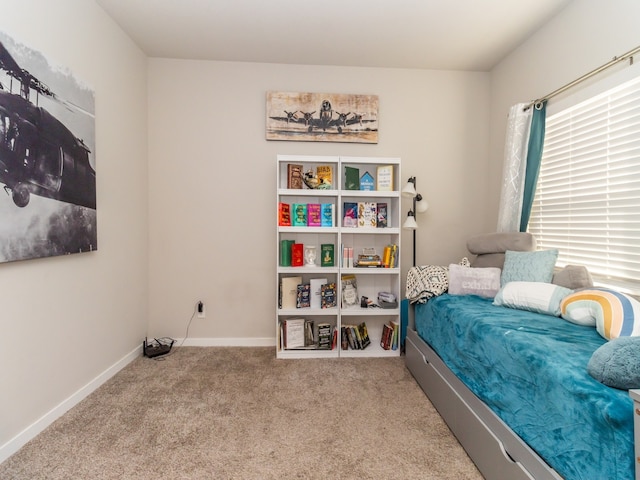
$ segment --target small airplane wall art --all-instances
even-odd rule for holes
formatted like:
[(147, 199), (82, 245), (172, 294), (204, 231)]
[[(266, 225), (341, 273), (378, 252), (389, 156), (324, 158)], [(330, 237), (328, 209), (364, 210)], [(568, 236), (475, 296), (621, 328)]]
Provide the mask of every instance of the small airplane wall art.
[(304, 94), (269, 92), (267, 99), (267, 140), (325, 141), (342, 142), (377, 143), (377, 96), (361, 95), (315, 94)]

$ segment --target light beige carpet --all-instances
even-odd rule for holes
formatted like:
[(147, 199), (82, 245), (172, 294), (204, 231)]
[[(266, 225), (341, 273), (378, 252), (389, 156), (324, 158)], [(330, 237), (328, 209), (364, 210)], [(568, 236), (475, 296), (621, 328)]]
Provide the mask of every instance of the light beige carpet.
[(277, 360), (273, 348), (208, 348), (182, 347), (161, 361), (138, 358), (1, 465), (0, 478), (8, 480), (63, 479), (374, 479), (403, 479), (446, 480), (483, 479), (478, 471), (404, 366), (404, 358)]

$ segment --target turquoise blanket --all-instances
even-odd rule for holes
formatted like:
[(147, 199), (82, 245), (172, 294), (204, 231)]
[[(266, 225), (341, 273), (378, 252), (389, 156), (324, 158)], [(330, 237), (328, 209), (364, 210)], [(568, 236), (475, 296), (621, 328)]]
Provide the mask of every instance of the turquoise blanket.
[(474, 296), (454, 296), (446, 294), (416, 305), (415, 322), (418, 333), (438, 354), (454, 373), (561, 476), (568, 480), (634, 479), (633, 402), (626, 391), (608, 387), (593, 379), (587, 372), (587, 364), (593, 352), (606, 341), (593, 328), (576, 325), (556, 317), (495, 306), (488, 300)]

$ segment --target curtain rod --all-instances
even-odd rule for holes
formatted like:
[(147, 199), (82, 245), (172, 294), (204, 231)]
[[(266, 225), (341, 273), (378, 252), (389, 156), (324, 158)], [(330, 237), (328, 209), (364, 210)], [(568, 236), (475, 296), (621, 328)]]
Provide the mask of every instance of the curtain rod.
[(601, 72), (623, 61), (630, 59), (630, 65), (633, 65), (633, 56), (640, 52), (640, 46), (639, 46), (618, 57), (614, 57), (612, 60), (588, 73), (542, 97), (531, 102), (525, 107), (525, 110), (533, 106), (538, 108), (541, 103), (563, 92)]

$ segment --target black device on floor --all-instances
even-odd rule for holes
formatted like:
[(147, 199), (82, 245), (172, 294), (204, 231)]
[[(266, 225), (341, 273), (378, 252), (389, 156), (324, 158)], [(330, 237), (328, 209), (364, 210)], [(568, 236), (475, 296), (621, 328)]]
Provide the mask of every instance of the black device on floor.
[(148, 342), (146, 338), (143, 342), (143, 352), (146, 357), (152, 358), (168, 354), (176, 340), (171, 339), (167, 341), (163, 339), (155, 339), (151, 342)]

